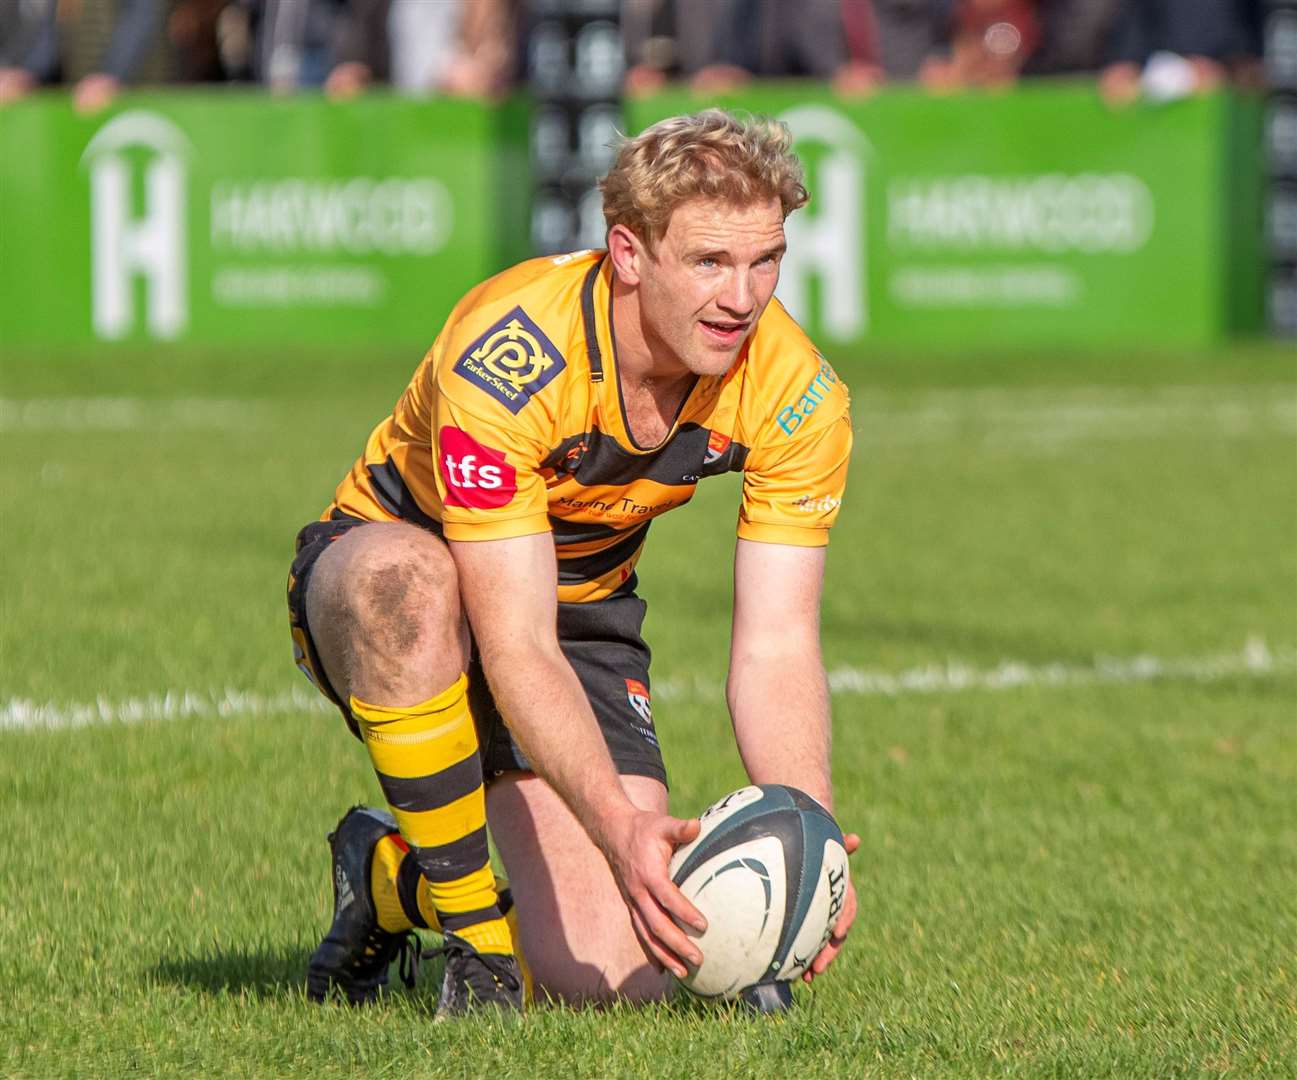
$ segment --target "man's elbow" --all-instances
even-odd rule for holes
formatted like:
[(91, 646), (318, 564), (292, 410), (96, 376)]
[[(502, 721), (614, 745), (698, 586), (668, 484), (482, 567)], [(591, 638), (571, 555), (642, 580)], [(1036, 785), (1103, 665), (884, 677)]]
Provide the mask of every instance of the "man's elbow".
[(555, 632), (546, 635), (529, 628), (515, 633), (499, 633), (475, 636), (476, 651), (489, 682), (495, 685), (498, 680), (522, 673), (550, 667), (564, 660)]
[(820, 660), (820, 641), (817, 627), (800, 628), (782, 628), (777, 632), (767, 634), (746, 636), (734, 643), (731, 656), (731, 672), (753, 668), (761, 669), (818, 664)]

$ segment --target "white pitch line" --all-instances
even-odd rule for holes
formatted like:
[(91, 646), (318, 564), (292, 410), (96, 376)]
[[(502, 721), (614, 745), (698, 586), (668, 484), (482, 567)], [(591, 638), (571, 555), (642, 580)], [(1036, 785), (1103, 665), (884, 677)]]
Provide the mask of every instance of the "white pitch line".
[[(1262, 637), (1253, 634), (1239, 650), (1194, 657), (1166, 658), (1143, 654), (1125, 657), (1097, 656), (1089, 665), (1058, 661), (1039, 665), (1010, 659), (987, 669), (956, 660), (894, 672), (848, 666), (838, 666), (828, 671), (829, 688), (834, 695), (879, 697), (1009, 690), (1022, 688), (1136, 684), (1157, 681), (1214, 682), (1237, 677), (1257, 677), (1297, 671), (1297, 648), (1271, 648)], [(695, 677), (654, 679), (652, 693), (658, 701), (707, 699), (721, 694), (721, 682)]]
[[(1008, 660), (987, 669), (956, 661), (893, 672), (847, 666), (835, 668), (828, 674), (831, 691), (838, 696), (895, 697), (911, 695), (1099, 685), (1123, 685), (1162, 681), (1209, 683), (1237, 677), (1260, 677), (1297, 671), (1297, 648), (1271, 648), (1261, 636), (1252, 636), (1240, 650), (1196, 657), (1164, 658), (1148, 655), (1097, 658), (1088, 665), (1057, 662), (1040, 665)], [(91, 702), (54, 703), (12, 698), (0, 702), (0, 731), (53, 731), (111, 724), (129, 724), (217, 716), (270, 716), (331, 711), (324, 699), (301, 686), (273, 697), (234, 689), (219, 691), (181, 691), (115, 700), (103, 697)], [(659, 701), (720, 701), (723, 687), (719, 681), (695, 677), (666, 676), (654, 680), (653, 695)]]
[(229, 688), (222, 691), (171, 691), (167, 693), (117, 699), (101, 697), (92, 702), (37, 702), (21, 698), (11, 698), (0, 703), (0, 731), (31, 731), (72, 729), (98, 725), (143, 723), (203, 717), (241, 715), (261, 717), (299, 713), (305, 711), (325, 711), (331, 707), (324, 698), (303, 688), (294, 687), (291, 691), (271, 696)]
[(865, 445), (902, 447), (956, 441), (981, 445), (992, 450), (1058, 448), (1077, 443), (1117, 442), (1173, 436), (1237, 439), (1297, 435), (1297, 395), (1290, 384), (1262, 386), (1174, 386), (1145, 389), (1104, 387), (942, 390), (920, 392), (909, 397), (867, 392), (858, 395), (854, 414), (858, 441)]
[(164, 429), (243, 430), (266, 426), (270, 412), (267, 401), (217, 397), (149, 398), (122, 396), (100, 396), (72, 398), (0, 398), (0, 433), (53, 431), (66, 432), (115, 432)]
[[(1291, 383), (1265, 384), (1179, 385), (1148, 387), (1008, 387), (922, 390), (909, 394), (866, 388), (857, 395), (855, 418), (858, 441), (864, 446), (899, 447), (954, 442), (979, 444), (992, 451), (1061, 449), (1075, 443), (1116, 442), (1171, 436), (1235, 438), (1297, 434), (1297, 396)], [(269, 399), (102, 396), (94, 397), (0, 398), (0, 434), (30, 432), (125, 432), (141, 430), (243, 430), (267, 426), (292, 406)]]

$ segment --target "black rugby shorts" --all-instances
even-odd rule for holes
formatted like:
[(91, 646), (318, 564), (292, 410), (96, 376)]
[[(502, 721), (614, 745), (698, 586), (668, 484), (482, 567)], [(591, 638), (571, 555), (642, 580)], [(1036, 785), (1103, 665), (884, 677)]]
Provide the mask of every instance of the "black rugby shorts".
[[(652, 719), (648, 693), (650, 650), (640, 634), (646, 606), (634, 592), (634, 575), (621, 590), (605, 599), (581, 604), (559, 603), (557, 625), (559, 645), (583, 687), (619, 774), (650, 776), (666, 784), (667, 776)], [(352, 732), (359, 737), (358, 727), (347, 702), (341, 700), (326, 677), (308, 625), (305, 600), (313, 565), (330, 543), (365, 521), (335, 513), (333, 520), (311, 522), (299, 532), (288, 584), (288, 607), (296, 664), (320, 691), (338, 707)], [(493, 699), (474, 644), (469, 670), (469, 702), (477, 727), (484, 772), (488, 782), (500, 773), (514, 770), (531, 771), (531, 767), (509, 731)]]

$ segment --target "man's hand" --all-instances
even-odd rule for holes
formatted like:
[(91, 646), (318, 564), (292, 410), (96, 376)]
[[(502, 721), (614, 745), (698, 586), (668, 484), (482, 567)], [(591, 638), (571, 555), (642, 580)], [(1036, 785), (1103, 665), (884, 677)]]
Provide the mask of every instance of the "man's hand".
[[(803, 980), (809, 984), (815, 977), (824, 973), (843, 948), (848, 933), (857, 913), (857, 900), (854, 888), (848, 873), (847, 892), (842, 911), (831, 933), (829, 941), (813, 961), (809, 969), (804, 972)], [(856, 834), (847, 834), (844, 838), (846, 851), (849, 857), (860, 847), (860, 837)]]
[(21, 68), (6, 68), (0, 67), (0, 105), (7, 104), (21, 99), (29, 94), (35, 87), (35, 81), (29, 72)]
[(346, 61), (337, 65), (329, 72), (324, 85), (324, 92), (329, 99), (335, 101), (349, 100), (363, 93), (373, 80), (372, 72), (368, 65), (355, 61)]
[(109, 106), (117, 96), (120, 89), (120, 83), (114, 76), (103, 73), (92, 73), (83, 77), (76, 85), (73, 91), (73, 106), (82, 115), (90, 115), (100, 111)]
[(706, 919), (669, 878), (667, 867), (675, 848), (696, 838), (701, 827), (698, 819), (684, 820), (637, 809), (605, 841), (605, 854), (628, 908), (635, 933), (655, 966), (669, 970), (679, 979), (687, 976), (686, 963), (696, 968), (702, 961), (702, 953), (679, 924), (685, 924), (700, 932), (706, 929)]

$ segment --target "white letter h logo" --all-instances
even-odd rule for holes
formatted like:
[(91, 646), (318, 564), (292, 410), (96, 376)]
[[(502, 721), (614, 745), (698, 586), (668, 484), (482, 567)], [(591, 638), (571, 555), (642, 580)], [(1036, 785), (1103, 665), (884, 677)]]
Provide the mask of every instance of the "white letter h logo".
[[(172, 340), (184, 329), (188, 319), (185, 220), (185, 166), (182, 154), (187, 148), (183, 135), (168, 121), (156, 115), (137, 111), (121, 114), (100, 131), (87, 148), (82, 161), (89, 161), (91, 174), (93, 327), (105, 339), (120, 339), (131, 331), (133, 320), (133, 277), (143, 275), (147, 289), (147, 324), (151, 337)], [(131, 165), (120, 151), (129, 145), (148, 147), (156, 154), (144, 169), (144, 214), (131, 219)]]

